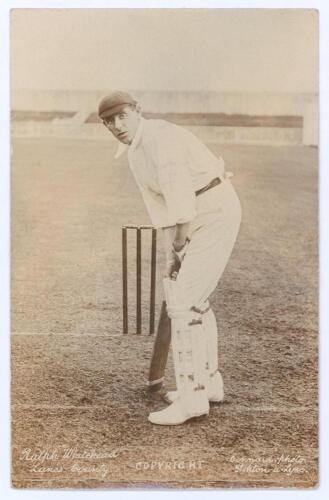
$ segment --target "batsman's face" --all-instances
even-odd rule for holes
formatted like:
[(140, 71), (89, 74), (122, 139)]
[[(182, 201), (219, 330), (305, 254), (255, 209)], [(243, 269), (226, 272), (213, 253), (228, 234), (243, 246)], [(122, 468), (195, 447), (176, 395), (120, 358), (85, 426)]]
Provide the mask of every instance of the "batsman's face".
[(141, 114), (139, 109), (131, 106), (127, 106), (118, 113), (110, 117), (103, 120), (104, 124), (119, 141), (125, 144), (131, 144), (136, 133), (141, 118)]

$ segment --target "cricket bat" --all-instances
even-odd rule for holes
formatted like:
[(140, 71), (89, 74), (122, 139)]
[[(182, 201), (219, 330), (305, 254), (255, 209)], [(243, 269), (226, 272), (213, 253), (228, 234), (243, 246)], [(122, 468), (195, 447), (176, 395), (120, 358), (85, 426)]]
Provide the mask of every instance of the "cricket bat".
[(159, 321), (151, 358), (148, 381), (148, 387), (150, 392), (155, 392), (160, 390), (164, 379), (164, 375), (167, 362), (171, 338), (171, 321), (167, 313), (166, 301), (163, 301), (161, 308)]

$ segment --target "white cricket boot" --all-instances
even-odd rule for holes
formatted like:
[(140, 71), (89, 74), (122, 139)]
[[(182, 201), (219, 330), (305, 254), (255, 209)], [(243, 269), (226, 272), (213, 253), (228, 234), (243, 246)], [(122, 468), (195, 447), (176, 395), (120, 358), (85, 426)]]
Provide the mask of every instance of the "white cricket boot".
[(148, 419), (151, 423), (161, 425), (177, 425), (185, 423), (189, 419), (209, 414), (209, 403), (204, 390), (196, 390), (194, 395), (193, 408), (191, 405), (188, 411), (184, 398), (177, 397), (175, 401), (166, 408), (159, 411), (150, 413)]
[(198, 347), (202, 339), (203, 333), (202, 325), (200, 321), (195, 321), (195, 313), (188, 311), (175, 309), (177, 302), (175, 299), (174, 290), (175, 283), (171, 280), (164, 280), (168, 307), (168, 314), (171, 318), (172, 336), (172, 345), (178, 398), (168, 407), (163, 410), (151, 413), (148, 418), (151, 423), (161, 425), (179, 425), (194, 417), (198, 417), (202, 415), (208, 415), (209, 411), (209, 403), (204, 383), (205, 377), (205, 365), (198, 364)]
[[(211, 309), (207, 309), (205, 313), (202, 314), (202, 322), (204, 337), (206, 341), (206, 350), (205, 361), (204, 360), (203, 348), (204, 344), (199, 346), (199, 352), (198, 361), (201, 363), (205, 362), (206, 372), (205, 386), (209, 402), (222, 402), (224, 398), (224, 386), (222, 376), (218, 369), (217, 325), (215, 315)], [(165, 394), (164, 398), (168, 403), (172, 403), (178, 398), (178, 391), (170, 391)]]

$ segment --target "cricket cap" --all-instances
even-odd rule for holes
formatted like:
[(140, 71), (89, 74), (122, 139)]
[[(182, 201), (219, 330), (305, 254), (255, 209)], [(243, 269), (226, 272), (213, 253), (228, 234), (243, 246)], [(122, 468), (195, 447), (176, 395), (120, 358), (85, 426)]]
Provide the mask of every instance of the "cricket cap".
[(137, 101), (128, 93), (123, 91), (115, 91), (110, 94), (106, 96), (100, 101), (98, 109), (98, 114), (101, 119), (107, 118), (111, 116), (120, 112), (125, 106), (130, 105), (136, 105)]

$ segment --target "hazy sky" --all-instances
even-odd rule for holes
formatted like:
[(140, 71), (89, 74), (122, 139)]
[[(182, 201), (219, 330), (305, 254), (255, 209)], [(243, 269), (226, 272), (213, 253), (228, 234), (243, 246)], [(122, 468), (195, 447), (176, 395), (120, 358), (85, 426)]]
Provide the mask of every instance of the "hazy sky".
[(14, 89), (92, 89), (101, 90), (109, 88), (196, 90), (243, 91), (283, 91), (312, 92), (317, 91), (317, 13), (313, 10), (289, 9), (281, 10), (257, 9), (177, 10), (71, 9), (18, 9), (11, 12), (11, 53), (12, 85)]

